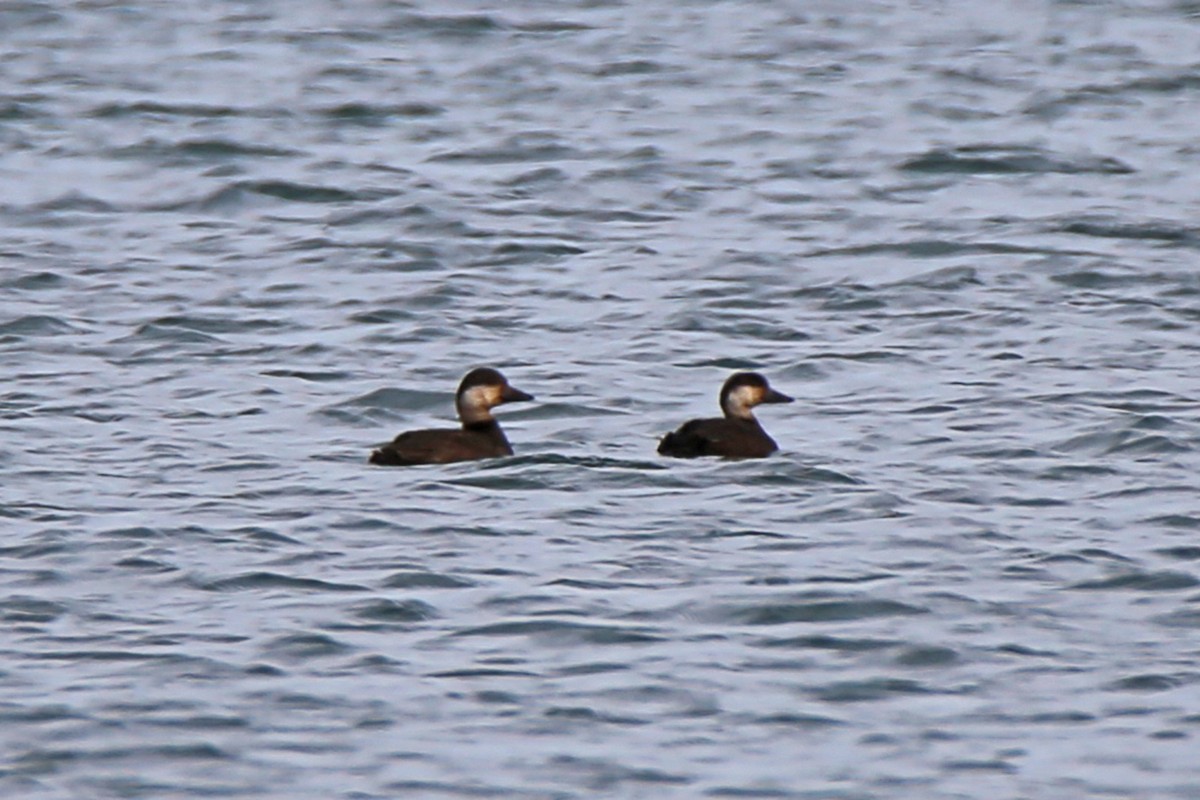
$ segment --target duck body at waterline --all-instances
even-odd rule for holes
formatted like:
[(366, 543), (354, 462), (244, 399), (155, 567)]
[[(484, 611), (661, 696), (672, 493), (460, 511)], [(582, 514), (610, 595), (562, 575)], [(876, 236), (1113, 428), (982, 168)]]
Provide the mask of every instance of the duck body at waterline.
[(533, 396), (513, 387), (499, 371), (489, 368), (478, 368), (469, 372), (460, 383), (455, 400), (457, 412), (462, 424), (460, 429), (424, 429), (401, 433), (391, 442), (373, 451), (369, 459), (370, 463), (383, 466), (407, 466), (450, 463), (513, 455), (513, 450), (497, 420), (492, 416), (491, 409), (504, 403), (534, 400)]
[(684, 458), (711, 456), (737, 458), (764, 458), (778, 449), (778, 445), (765, 431), (751, 411), (755, 406), (766, 403), (789, 403), (794, 399), (772, 388), (764, 377), (756, 373), (738, 372), (728, 378), (720, 391), (720, 404), (724, 417), (697, 419), (686, 422), (679, 428), (663, 437), (657, 451), (661, 455)]

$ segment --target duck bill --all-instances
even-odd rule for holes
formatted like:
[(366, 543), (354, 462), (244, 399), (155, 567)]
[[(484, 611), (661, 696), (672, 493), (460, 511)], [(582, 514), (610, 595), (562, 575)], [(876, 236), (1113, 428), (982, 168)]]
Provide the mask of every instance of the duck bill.
[(793, 398), (773, 389), (768, 389), (761, 402), (764, 403), (789, 403), (794, 401), (794, 398)]
[(509, 385), (505, 385), (501, 394), (501, 398), (502, 402), (513, 402), (530, 401), (535, 398), (531, 395), (526, 393)]

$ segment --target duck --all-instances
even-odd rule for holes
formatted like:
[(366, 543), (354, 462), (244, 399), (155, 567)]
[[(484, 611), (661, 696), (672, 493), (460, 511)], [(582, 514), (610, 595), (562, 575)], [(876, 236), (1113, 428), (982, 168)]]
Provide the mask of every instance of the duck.
[(685, 423), (675, 431), (667, 434), (661, 439), (657, 451), (661, 455), (684, 458), (708, 456), (739, 458), (764, 458), (778, 449), (778, 445), (765, 431), (752, 413), (753, 407), (766, 403), (791, 403), (794, 399), (772, 388), (765, 377), (755, 372), (739, 372), (730, 376), (721, 388), (719, 402), (724, 416), (720, 418), (695, 419)]
[(459, 385), (455, 398), (456, 410), (462, 426), (458, 429), (426, 429), (403, 432), (392, 441), (373, 451), (368, 459), (371, 464), (386, 466), (403, 466), (451, 463), (513, 455), (513, 450), (498, 422), (491, 413), (492, 408), (506, 403), (532, 401), (535, 397), (512, 386), (498, 370), (488, 367), (480, 367), (467, 372)]

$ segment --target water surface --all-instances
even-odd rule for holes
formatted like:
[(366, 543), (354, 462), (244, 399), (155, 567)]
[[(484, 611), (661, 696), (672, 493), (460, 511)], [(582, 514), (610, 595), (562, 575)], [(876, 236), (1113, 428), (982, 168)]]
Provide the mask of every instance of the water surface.
[[(0, 791), (16, 798), (770, 797), (814, 800), (1200, 796), (1200, 554), (1197, 492), (1200, 152), (1195, 142), (1197, 12), (1193, 3), (783, 4), (739, 1), (664, 3), (10, 3), (0, 10), (0, 211), (0, 425), (0, 742)], [(367, 467), (369, 448), (407, 428), (451, 424), (453, 387), (470, 366), (495, 365), (539, 401), (500, 412), (517, 456), (483, 463), (400, 470)], [(657, 437), (689, 417), (715, 414), (718, 386), (735, 369), (758, 369), (799, 402), (760, 413), (782, 451), (766, 461), (670, 461), (654, 454)]]

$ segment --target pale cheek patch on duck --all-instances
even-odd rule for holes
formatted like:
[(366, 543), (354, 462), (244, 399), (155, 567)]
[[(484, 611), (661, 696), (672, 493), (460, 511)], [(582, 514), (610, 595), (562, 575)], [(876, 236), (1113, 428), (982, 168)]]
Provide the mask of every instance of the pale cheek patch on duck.
[(755, 386), (744, 385), (736, 388), (726, 396), (723, 410), (730, 416), (745, 418), (751, 416), (751, 409), (762, 401), (764, 390)]
[(465, 422), (491, 419), (490, 409), (502, 402), (501, 393), (501, 388), (497, 386), (475, 386), (465, 391), (459, 399), (459, 409), (460, 415)]

